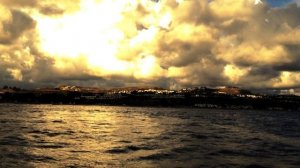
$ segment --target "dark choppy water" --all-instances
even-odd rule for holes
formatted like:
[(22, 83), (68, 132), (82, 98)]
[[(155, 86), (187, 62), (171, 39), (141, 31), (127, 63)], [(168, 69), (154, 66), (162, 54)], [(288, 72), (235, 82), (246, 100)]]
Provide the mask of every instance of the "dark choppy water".
[(298, 168), (300, 164), (300, 112), (242, 111), (191, 109), (151, 108), (123, 107), (83, 106), (22, 105), (0, 104), (0, 167), (216, 167), (220, 168), (227, 167), (241, 167), (250, 168), (259, 167)]

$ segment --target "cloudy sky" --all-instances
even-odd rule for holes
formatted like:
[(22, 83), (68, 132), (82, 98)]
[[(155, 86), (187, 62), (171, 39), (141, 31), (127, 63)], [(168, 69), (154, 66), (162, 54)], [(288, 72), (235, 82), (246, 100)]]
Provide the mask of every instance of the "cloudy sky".
[(169, 88), (176, 88), (201, 85), (216, 86), (229, 85), (257, 89), (293, 89), (300, 93), (300, 0), (159, 0), (59, 0), (0, 0), (0, 85), (13, 85), (23, 87), (33, 87), (56, 86), (62, 84), (107, 87), (138, 86), (159, 86)]

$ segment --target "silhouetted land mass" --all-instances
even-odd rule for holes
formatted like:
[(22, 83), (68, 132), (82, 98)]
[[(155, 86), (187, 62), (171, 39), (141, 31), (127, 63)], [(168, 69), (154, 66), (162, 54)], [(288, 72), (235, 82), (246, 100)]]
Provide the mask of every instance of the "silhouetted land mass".
[(104, 89), (83, 87), (71, 86), (62, 86), (55, 88), (48, 88), (29, 90), (25, 90), (18, 88), (5, 86), (0, 91), (0, 103), (17, 103), (40, 104), (67, 104), (90, 105), (117, 105), (140, 106), (171, 107), (186, 107), (209, 108), (232, 109), (246, 109), (279, 110), (300, 110), (300, 97), (295, 95), (276, 95), (254, 94), (247, 90), (245, 90), (235, 87), (223, 87), (215, 88), (203, 87), (187, 88), (179, 90), (168, 90), (161, 88), (140, 88), (136, 87), (112, 89)]

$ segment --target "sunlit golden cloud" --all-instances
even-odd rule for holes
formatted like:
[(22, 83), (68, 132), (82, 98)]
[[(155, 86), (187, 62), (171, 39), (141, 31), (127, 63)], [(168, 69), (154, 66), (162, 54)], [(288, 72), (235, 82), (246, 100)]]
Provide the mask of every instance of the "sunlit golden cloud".
[(266, 1), (246, 0), (195, 0), (191, 1), (173, 0), (156, 1), (146, 0), (64, 0), (55, 3), (50, 0), (43, 1), (29, 0), (12, 1), (4, 0), (0, 2), (0, 77), (3, 84), (17, 82), (25, 84), (41, 85), (67, 83), (81, 85), (110, 86), (145, 85), (157, 85), (167, 87), (175, 86), (181, 87), (199, 85), (234, 85), (253, 88), (298, 88), (300, 81), (299, 75), (300, 67), (300, 39), (298, 38), (300, 22), (300, 9), (296, 2), (284, 7), (272, 8)]

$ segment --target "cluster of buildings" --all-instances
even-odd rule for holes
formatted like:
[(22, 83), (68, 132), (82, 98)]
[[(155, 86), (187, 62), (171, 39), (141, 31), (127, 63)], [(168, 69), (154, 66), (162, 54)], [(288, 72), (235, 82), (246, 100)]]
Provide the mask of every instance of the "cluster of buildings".
[(263, 109), (267, 108), (276, 109), (300, 109), (300, 97), (292, 95), (270, 95), (254, 94), (247, 90), (245, 90), (235, 87), (217, 87), (213, 88), (207, 87), (200, 87), (186, 88), (179, 90), (171, 90), (160, 88), (140, 88), (134, 87), (128, 88), (104, 89), (88, 87), (68, 86), (61, 86), (56, 88), (46, 88), (31, 90), (24, 90), (13, 88), (0, 89), (0, 102), (27, 103), (40, 103), (63, 104), (89, 104), (112, 105), (123, 105), (146, 106), (190, 106), (202, 108), (222, 108), (245, 109)]

